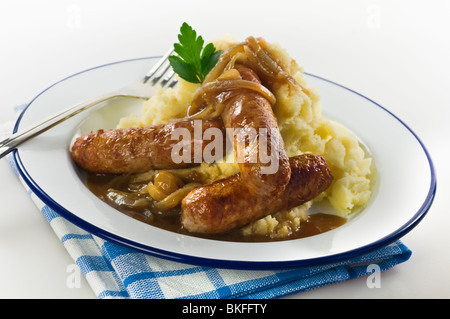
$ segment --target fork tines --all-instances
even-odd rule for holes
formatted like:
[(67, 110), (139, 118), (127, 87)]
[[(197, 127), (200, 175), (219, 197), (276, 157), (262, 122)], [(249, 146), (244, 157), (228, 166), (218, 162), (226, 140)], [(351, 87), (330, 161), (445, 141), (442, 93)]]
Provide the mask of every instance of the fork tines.
[(153, 86), (159, 83), (162, 87), (166, 86), (171, 87), (176, 84), (177, 80), (174, 77), (175, 73), (171, 67), (168, 58), (175, 51), (172, 49), (167, 52), (149, 72), (144, 78), (144, 83), (150, 81)]

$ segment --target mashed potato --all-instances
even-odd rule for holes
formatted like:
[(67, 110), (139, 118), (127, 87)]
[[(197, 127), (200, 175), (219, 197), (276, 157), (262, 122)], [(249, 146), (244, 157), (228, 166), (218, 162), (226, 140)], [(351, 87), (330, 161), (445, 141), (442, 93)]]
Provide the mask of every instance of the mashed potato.
[[(372, 185), (373, 165), (372, 160), (365, 151), (354, 134), (348, 129), (336, 122), (323, 118), (319, 95), (316, 89), (307, 85), (302, 69), (279, 45), (266, 43), (263, 48), (287, 71), (297, 80), (304, 89), (300, 93), (291, 91), (288, 85), (278, 87), (272, 92), (276, 98), (274, 110), (288, 156), (295, 156), (307, 152), (319, 154), (324, 157), (328, 164), (334, 177), (333, 183), (325, 193), (314, 201), (328, 200), (337, 215), (347, 218), (351, 213), (361, 209), (368, 203), (372, 193)], [(171, 119), (184, 116), (196, 90), (199, 86), (180, 79), (175, 88), (159, 89), (155, 96), (144, 103), (142, 115), (132, 115), (121, 119), (118, 127), (144, 126), (165, 123)], [(247, 226), (242, 229), (243, 234), (265, 234), (274, 237), (285, 237), (298, 228), (301, 222), (307, 218), (307, 211), (312, 206), (310, 202), (286, 212), (281, 212), (266, 217)], [(236, 174), (239, 170), (238, 165), (229, 159), (221, 163), (202, 165), (194, 169), (206, 176), (206, 180), (211, 181), (230, 176)], [(225, 36), (214, 43), (218, 49), (225, 50), (237, 42), (231, 36)]]

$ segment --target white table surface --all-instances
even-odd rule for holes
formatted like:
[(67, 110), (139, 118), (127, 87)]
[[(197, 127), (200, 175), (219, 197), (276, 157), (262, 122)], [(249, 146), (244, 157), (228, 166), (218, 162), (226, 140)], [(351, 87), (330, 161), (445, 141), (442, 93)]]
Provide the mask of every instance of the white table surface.
[[(340, 83), (380, 103), (399, 117), (416, 132), (431, 153), (437, 173), (438, 187), (434, 203), (424, 220), (401, 240), (413, 251), (412, 259), (381, 274), (381, 288), (368, 288), (365, 277), (295, 295), (291, 298), (450, 298), (450, 231), (450, 174), (448, 161), (450, 157), (449, 128), (450, 109), (448, 88), (450, 84), (450, 24), (448, 20), (450, 5), (449, 1), (283, 1), (175, 1), (0, 1), (0, 123), (15, 119), (13, 106), (27, 102), (56, 81), (84, 69), (114, 61), (163, 54), (176, 39), (181, 23), (187, 21), (208, 41), (229, 32), (239, 40), (251, 35), (266, 37), (268, 41), (280, 43), (309, 72)], [(83, 277), (79, 287), (70, 286), (73, 261), (16, 177), (6, 160), (0, 159), (0, 298), (97, 298)]]

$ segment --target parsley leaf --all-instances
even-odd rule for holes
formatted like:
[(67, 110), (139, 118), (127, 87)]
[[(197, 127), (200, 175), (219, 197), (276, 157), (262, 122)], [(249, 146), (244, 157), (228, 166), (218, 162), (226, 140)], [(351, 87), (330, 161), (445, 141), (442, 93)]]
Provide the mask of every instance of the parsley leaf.
[(214, 45), (210, 43), (203, 47), (204, 41), (202, 37), (197, 35), (195, 30), (185, 22), (182, 25), (178, 37), (179, 43), (174, 43), (174, 50), (179, 56), (170, 56), (169, 61), (173, 69), (180, 77), (189, 82), (196, 83), (202, 83), (207, 75), (216, 64), (222, 52), (221, 50), (217, 51)]

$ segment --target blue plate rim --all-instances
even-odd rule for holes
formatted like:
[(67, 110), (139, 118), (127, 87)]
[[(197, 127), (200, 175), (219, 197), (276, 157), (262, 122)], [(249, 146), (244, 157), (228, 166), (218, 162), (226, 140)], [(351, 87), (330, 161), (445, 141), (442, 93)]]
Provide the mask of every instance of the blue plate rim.
[[(408, 221), (395, 231), (383, 237), (376, 241), (349, 251), (321, 257), (307, 259), (284, 261), (251, 261), (233, 260), (213, 259), (176, 253), (137, 243), (94, 226), (78, 217), (60, 205), (47, 194), (30, 176), (22, 162), (18, 150), (13, 151), (12, 156), (20, 175), (31, 190), (35, 195), (58, 214), (82, 229), (105, 240), (114, 242), (153, 256), (179, 262), (202, 266), (234, 269), (265, 270), (327, 264), (361, 256), (388, 245), (398, 240), (414, 228), (425, 216), (429, 210), (435, 198), (437, 183), (435, 168), (430, 154), (421, 140), (411, 128), (393, 113), (373, 100), (343, 85), (313, 74), (304, 71), (305, 75), (324, 81), (356, 94), (377, 106), (393, 117), (405, 127), (415, 138), (419, 143), (427, 158), (431, 174), (430, 184), (428, 193), (421, 207)], [(162, 56), (151, 56), (118, 61), (97, 66), (75, 73), (52, 84), (33, 98), (22, 111), (16, 121), (13, 132), (17, 132), (23, 116), (31, 104), (44, 93), (56, 85), (77, 75), (97, 69), (121, 63), (160, 58)]]

